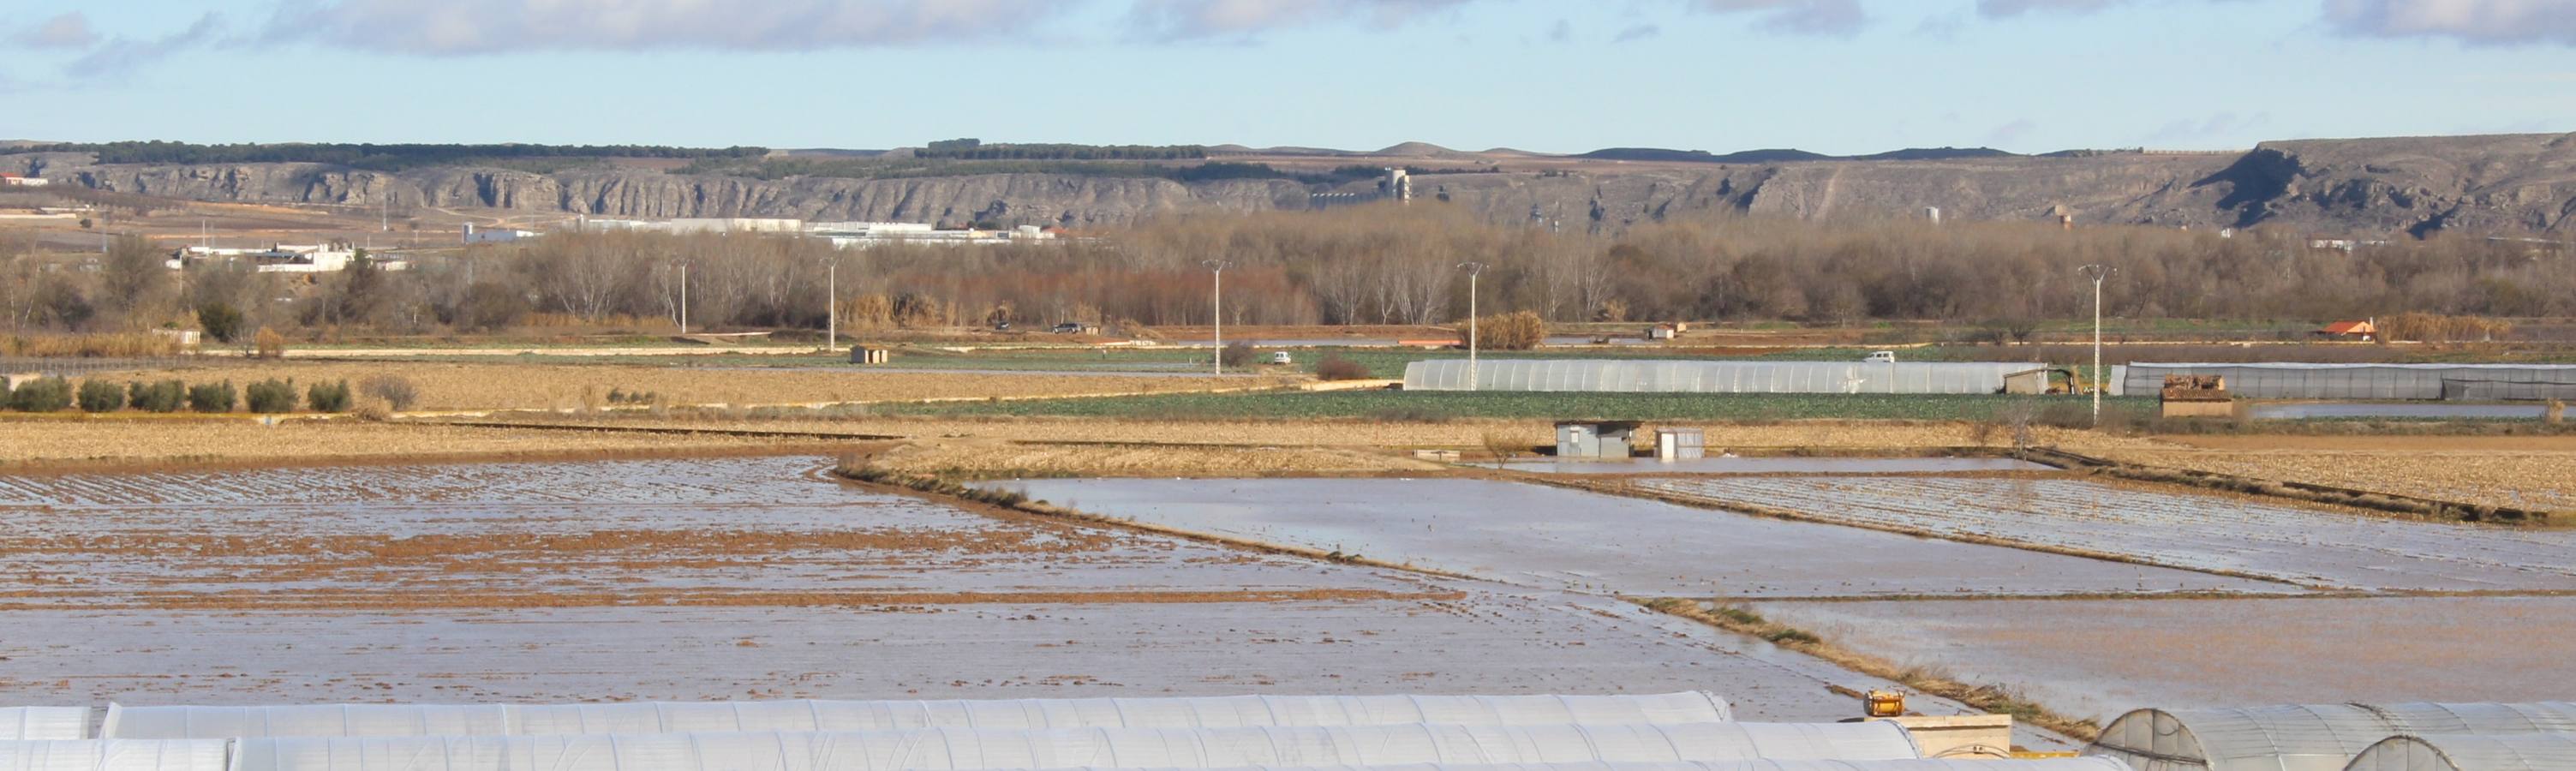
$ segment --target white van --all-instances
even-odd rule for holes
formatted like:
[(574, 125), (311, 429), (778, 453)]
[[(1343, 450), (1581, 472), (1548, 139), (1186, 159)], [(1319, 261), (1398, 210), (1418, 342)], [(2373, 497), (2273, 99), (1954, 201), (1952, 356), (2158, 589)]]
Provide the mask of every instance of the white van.
[(1269, 361), (1271, 365), (1289, 365), (1293, 363), (1293, 359), (1290, 353), (1286, 351), (1279, 351), (1272, 354)]
[(1896, 363), (1896, 357), (1894, 351), (1878, 351), (1869, 354), (1865, 359), (1865, 363), (1887, 363), (1891, 364)]

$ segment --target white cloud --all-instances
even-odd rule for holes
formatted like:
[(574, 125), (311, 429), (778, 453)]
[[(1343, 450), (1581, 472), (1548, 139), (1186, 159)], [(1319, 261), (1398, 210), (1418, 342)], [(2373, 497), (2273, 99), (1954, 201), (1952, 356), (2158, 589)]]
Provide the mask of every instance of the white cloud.
[(2324, 20), (2346, 34), (2383, 37), (2448, 37), (2472, 44), (2497, 45), (2545, 43), (2576, 46), (2576, 0), (2324, 0)]
[(940, 42), (1024, 34), (1034, 24), (1076, 4), (1077, 0), (506, 0), (288, 0), (272, 18), (266, 32), (272, 40), (308, 39), (355, 49), (382, 49), (422, 55), (465, 55), (547, 50), (808, 50)]
[(1662, 31), (1660, 25), (1650, 24), (1641, 24), (1626, 28), (1617, 33), (1613, 39), (1613, 43), (1623, 43), (1649, 39), (1659, 36)]
[(100, 37), (90, 26), (84, 14), (76, 11), (62, 14), (11, 36), (10, 40), (26, 47), (44, 49), (86, 48), (97, 43)]
[(185, 29), (154, 39), (137, 39), (120, 36), (100, 44), (94, 49), (64, 66), (65, 73), (76, 78), (98, 78), (119, 76), (184, 51), (213, 43), (225, 26), (219, 14), (206, 13)]
[(1278, 28), (1356, 20), (1384, 29), (1399, 26), (1421, 16), (1466, 5), (1476, 0), (1136, 0), (1130, 20), (1150, 37), (1169, 39), (1246, 36)]
[(2027, 12), (2054, 12), (2089, 13), (2128, 3), (2132, 0), (1977, 0), (1977, 11), (1979, 15), (1992, 18), (2017, 16)]
[(1770, 30), (1810, 34), (1852, 34), (1867, 24), (1867, 17), (1858, 0), (1692, 0), (1692, 6), (1701, 10), (1718, 13), (1756, 13), (1762, 16), (1757, 26)]

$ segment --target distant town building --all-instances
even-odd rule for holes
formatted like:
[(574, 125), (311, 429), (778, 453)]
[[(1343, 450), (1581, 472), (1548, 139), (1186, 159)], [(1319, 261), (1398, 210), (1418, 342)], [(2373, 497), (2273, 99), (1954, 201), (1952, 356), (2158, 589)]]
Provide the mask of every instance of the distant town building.
[(1061, 228), (1024, 225), (1005, 230), (967, 229), (940, 229), (928, 223), (844, 221), (814, 222), (792, 219), (727, 218), (723, 219), (680, 219), (659, 221), (583, 218), (572, 224), (575, 231), (604, 232), (622, 231), (685, 234), (710, 233), (724, 234), (735, 233), (776, 234), (825, 239), (838, 248), (862, 248), (891, 244), (950, 245), (996, 245), (1054, 240), (1064, 236)]
[(38, 177), (29, 177), (12, 173), (0, 173), (0, 187), (23, 188), (35, 188), (46, 187), (50, 185), (50, 179)]
[(467, 244), (508, 243), (538, 236), (537, 232), (512, 229), (479, 229), (471, 223), (463, 224), (462, 243)]
[[(348, 269), (360, 250), (344, 242), (314, 245), (275, 245), (265, 249), (222, 248), (195, 246), (179, 250), (168, 263), (175, 270), (194, 263), (214, 261), (238, 261), (250, 263), (260, 273), (333, 273)], [(370, 255), (375, 268), (390, 271), (408, 270), (411, 266), (410, 261)]]

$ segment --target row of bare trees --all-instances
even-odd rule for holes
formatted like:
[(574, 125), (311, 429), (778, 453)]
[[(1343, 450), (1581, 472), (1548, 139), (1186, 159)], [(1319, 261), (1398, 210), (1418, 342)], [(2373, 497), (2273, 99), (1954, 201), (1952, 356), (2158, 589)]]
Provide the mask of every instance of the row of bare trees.
[[(2312, 249), (2293, 233), (2218, 234), (2137, 227), (2064, 231), (2040, 225), (1890, 221), (1812, 222), (1731, 216), (1653, 224), (1612, 237), (1479, 223), (1446, 208), (1383, 206), (1315, 212), (1178, 216), (1092, 237), (988, 247), (892, 245), (843, 251), (817, 239), (711, 234), (567, 233), (421, 260), (410, 272), (359, 271), (302, 280), (252, 272), (243, 266), (195, 265), (175, 275), (159, 266), (163, 253), (137, 238), (75, 260), (39, 254), (28, 241), (0, 237), (0, 324), (12, 329), (128, 329), (191, 321), (209, 304), (231, 304), (255, 326), (278, 325), (407, 332), (506, 328), (535, 315), (595, 324), (637, 320), (680, 321), (683, 291), (693, 328), (821, 328), (833, 307), (850, 327), (1129, 321), (1152, 325), (1206, 323), (1211, 309), (1209, 260), (1225, 262), (1226, 321), (1238, 324), (1439, 324), (1461, 319), (1468, 305), (1460, 262), (1484, 262), (1481, 305), (1496, 312), (1531, 311), (1548, 320), (1782, 320), (1849, 323), (1869, 319), (1987, 320), (2074, 318), (2089, 314), (2091, 294), (2076, 265), (2112, 265), (2106, 312), (2118, 317), (2289, 320), (2427, 314), (2529, 317), (2576, 317), (2576, 255), (2544, 245), (2453, 236), (2344, 251)], [(838, 297), (826, 297), (827, 273), (836, 266)]]

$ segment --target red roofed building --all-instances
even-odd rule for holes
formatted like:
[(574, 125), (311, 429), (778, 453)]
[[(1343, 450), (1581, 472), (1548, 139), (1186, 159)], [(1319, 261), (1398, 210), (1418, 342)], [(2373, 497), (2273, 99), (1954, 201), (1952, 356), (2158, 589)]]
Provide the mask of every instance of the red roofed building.
[(2333, 322), (2317, 332), (2318, 336), (2349, 339), (2356, 339), (2366, 342), (2375, 340), (2377, 333), (2374, 320)]

